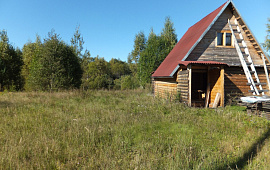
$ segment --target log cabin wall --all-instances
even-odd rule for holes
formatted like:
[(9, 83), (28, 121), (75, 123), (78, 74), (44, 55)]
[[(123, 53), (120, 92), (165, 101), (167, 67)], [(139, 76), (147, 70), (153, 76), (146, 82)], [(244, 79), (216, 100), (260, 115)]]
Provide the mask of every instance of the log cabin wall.
[(174, 99), (176, 97), (177, 93), (177, 85), (176, 78), (154, 78), (153, 84), (154, 86), (154, 94), (157, 98), (158, 97), (169, 99)]
[[(227, 67), (226, 69), (225, 67), (224, 80), (224, 85), (225, 99), (227, 102), (229, 98), (233, 98), (239, 96), (248, 96), (253, 94), (250, 91), (249, 93), (250, 88), (247, 84), (248, 82), (242, 67)], [(256, 70), (260, 80), (260, 82), (265, 83), (267, 83), (266, 76), (264, 70), (265, 69), (261, 67), (257, 67)], [(264, 89), (268, 89), (268, 86), (266, 85), (262, 85), (263, 90)], [(269, 96), (269, 92), (265, 94)]]
[(188, 103), (189, 95), (189, 71), (187, 70), (180, 70), (179, 72), (178, 70), (177, 79), (178, 84), (177, 86), (177, 90), (180, 95), (180, 100), (181, 102)]
[[(216, 44), (216, 40), (217, 32), (222, 31), (230, 31), (230, 29), (228, 23), (228, 18), (230, 18), (230, 22), (234, 24), (235, 18), (235, 17), (232, 13), (230, 8), (227, 8), (215, 23), (198, 44), (187, 58), (186, 61), (215, 61), (227, 63), (230, 66), (237, 66), (241, 65), (237, 52), (233, 44), (231, 47), (221, 46), (217, 46)], [(245, 31), (241, 28), (241, 31), (245, 41), (247, 44), (250, 53), (254, 63), (254, 65), (263, 65), (262, 60), (261, 58), (252, 44), (249, 40)]]
[[(260, 50), (258, 45), (245, 24), (234, 10), (231, 4), (230, 4), (219, 17), (209, 30), (200, 41), (188, 56), (185, 60), (188, 61), (215, 61), (220, 62), (228, 64), (227, 65), (222, 72), (223, 77), (221, 77), (221, 70), (218, 72), (209, 73), (207, 74), (213, 78), (209, 79), (211, 85), (210, 103), (212, 103), (219, 89), (222, 89), (221, 84), (225, 85), (224, 86), (223, 91), (224, 96), (225, 100), (221, 101), (221, 106), (228, 100), (228, 96), (233, 97), (241, 95), (242, 96), (246, 96), (253, 94), (249, 92), (250, 88), (247, 84), (247, 79), (245, 75), (237, 52), (234, 46), (234, 41), (232, 40), (232, 46), (217, 46), (217, 32), (225, 32), (230, 33), (230, 30), (228, 22), (228, 18), (233, 25), (237, 17), (240, 25), (240, 30), (247, 45), (250, 54), (257, 71), (259, 78), (262, 83), (267, 83), (266, 76), (263, 67), (263, 61), (260, 55)], [(153, 82), (154, 82), (154, 90), (155, 96), (159, 96), (166, 97), (170, 94), (174, 94), (181, 93), (181, 100), (187, 103), (191, 103), (191, 75), (187, 67), (183, 68), (181, 66), (178, 71), (177, 76), (171, 79), (161, 79), (155, 78)], [(263, 85), (263, 89), (268, 89), (268, 85)], [(221, 79), (223, 79), (225, 84), (221, 83)], [(237, 40), (240, 36), (236, 34)], [(268, 65), (270, 61), (266, 61)], [(267, 95), (270, 94), (268, 91)]]

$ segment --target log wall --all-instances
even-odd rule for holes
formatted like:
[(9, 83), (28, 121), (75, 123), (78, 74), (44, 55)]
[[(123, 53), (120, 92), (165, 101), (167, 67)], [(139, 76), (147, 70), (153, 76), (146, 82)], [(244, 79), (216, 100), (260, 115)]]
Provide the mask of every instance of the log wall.
[(157, 98), (158, 97), (169, 99), (174, 99), (176, 97), (177, 93), (177, 83), (175, 79), (173, 78), (159, 79), (157, 78), (153, 80), (154, 86), (154, 94)]
[[(242, 67), (229, 67), (225, 69), (225, 78), (224, 76), (225, 86), (224, 88), (225, 92), (225, 96), (227, 100), (229, 98), (227, 97), (246, 96), (253, 95), (251, 94), (253, 93), (249, 92), (250, 88), (251, 87), (247, 85), (248, 81), (247, 80), (244, 72)], [(260, 67), (257, 67), (256, 70), (259, 77), (261, 83), (267, 83), (266, 77), (265, 74), (264, 69)], [(264, 89), (268, 89), (268, 87), (267, 85), (263, 85), (262, 88)]]
[(177, 90), (180, 94), (180, 98), (181, 102), (182, 102), (188, 103), (189, 91), (189, 74), (188, 70), (181, 70), (183, 71), (179, 71), (177, 75), (177, 82), (178, 80)]

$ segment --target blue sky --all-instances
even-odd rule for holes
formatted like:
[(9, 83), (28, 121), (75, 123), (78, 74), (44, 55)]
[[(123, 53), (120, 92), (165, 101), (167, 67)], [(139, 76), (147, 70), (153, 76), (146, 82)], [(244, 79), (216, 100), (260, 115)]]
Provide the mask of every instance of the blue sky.
[[(135, 0), (131, 1), (125, 0), (0, 0), (0, 30), (7, 30), (10, 42), (16, 47), (22, 48), (24, 44), (30, 41), (34, 41), (37, 34), (46, 39), (48, 33), (53, 29), (64, 41), (69, 43), (71, 38), (74, 33), (76, 26), (80, 25), (80, 31), (84, 38), (85, 43), (84, 47), (90, 51), (92, 57), (99, 56), (104, 58), (108, 61), (112, 58), (117, 58), (126, 61), (128, 54), (132, 51), (135, 34), (142, 30), (147, 36), (152, 28), (157, 35), (161, 32), (166, 17), (170, 17), (174, 24), (179, 40), (187, 30), (191, 26), (227, 1), (225, 0), (172, 0), (168, 1), (162, 0)], [(270, 18), (270, 0), (235, 0), (233, 1), (240, 13), (255, 36), (260, 43), (264, 41), (266, 34), (266, 28), (267, 18)]]

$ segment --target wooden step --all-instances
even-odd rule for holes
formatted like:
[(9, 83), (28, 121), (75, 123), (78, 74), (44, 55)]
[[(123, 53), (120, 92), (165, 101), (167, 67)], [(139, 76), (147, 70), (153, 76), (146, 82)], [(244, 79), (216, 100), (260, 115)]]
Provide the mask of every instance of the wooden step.
[[(266, 85), (268, 83), (253, 83), (256, 85)], [(247, 83), (248, 86), (252, 85), (252, 83)]]
[(242, 31), (235, 30), (234, 33), (236, 33), (240, 34), (241, 32)]
[(252, 63), (253, 62), (246, 62), (247, 66), (250, 66)]
[(243, 54), (244, 57), (248, 57), (250, 55), (246, 54)]
[(231, 24), (231, 26), (238, 26), (238, 24)]
[(254, 71), (250, 71), (250, 74), (254, 74), (256, 72)]
[(243, 41), (243, 39), (237, 39), (238, 44), (239, 43)]
[[(270, 91), (268, 90), (264, 89), (262, 90), (258, 90), (259, 93), (266, 92)], [(253, 92), (252, 93), (256, 91), (254, 90), (249, 90), (249, 92)]]

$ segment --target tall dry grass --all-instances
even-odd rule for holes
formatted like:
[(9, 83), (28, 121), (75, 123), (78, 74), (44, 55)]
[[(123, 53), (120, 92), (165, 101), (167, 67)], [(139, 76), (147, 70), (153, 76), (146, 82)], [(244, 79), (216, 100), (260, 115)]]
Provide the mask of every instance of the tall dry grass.
[[(127, 91), (91, 91), (85, 92), (73, 91), (53, 93), (37, 92), (3, 93), (0, 96), (0, 169), (7, 169), (216, 169), (235, 168), (237, 164), (247, 169), (258, 168), (266, 169), (270, 166), (265, 163), (270, 161), (269, 150), (269, 141), (268, 136), (254, 159), (244, 158), (245, 154), (249, 156), (248, 151), (269, 128), (269, 123), (262, 118), (254, 117), (248, 117), (242, 107), (228, 107), (215, 110), (205, 109), (189, 108), (181, 104), (155, 98), (145, 90), (131, 90)], [(246, 166), (245, 162), (249, 162)]]

